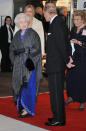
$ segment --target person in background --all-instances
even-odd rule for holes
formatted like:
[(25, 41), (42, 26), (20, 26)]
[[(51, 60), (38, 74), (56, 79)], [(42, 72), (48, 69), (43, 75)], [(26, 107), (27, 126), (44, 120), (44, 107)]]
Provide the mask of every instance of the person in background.
[[(59, 16), (62, 20), (63, 21), (62, 25), (64, 26), (65, 30), (67, 32), (66, 35), (67, 33), (66, 39), (67, 37), (69, 41), (70, 33), (70, 31), (68, 27), (68, 11), (66, 7), (60, 7), (62, 8), (58, 8), (57, 11), (57, 12)], [(68, 44), (69, 44), (69, 43), (68, 42)]]
[(45, 53), (44, 58), (46, 54), (46, 38), (49, 26), (49, 22), (46, 22), (46, 21), (43, 14), (43, 8), (40, 6), (39, 6), (37, 7), (36, 7), (35, 11), (36, 9), (35, 14), (35, 18), (41, 21), (43, 25), (44, 33), (45, 43), (44, 41), (45, 45)]
[(10, 16), (6, 16), (5, 19), (4, 27), (3, 25), (0, 29), (0, 45), (2, 57), (1, 62), (1, 72), (11, 72), (12, 71), (12, 67), (11, 62), (9, 58), (9, 47), (11, 42), (13, 38), (13, 26), (11, 24), (12, 21)]
[(38, 6), (39, 7), (36, 7), (35, 11), (36, 9), (35, 14), (35, 18), (39, 19), (37, 20), (43, 21), (43, 11), (42, 7)]
[(63, 26), (62, 26), (60, 17), (57, 14), (57, 12), (55, 4), (51, 2), (47, 3), (46, 2), (44, 9), (44, 16), (46, 20), (46, 21), (50, 22), (48, 33), (46, 45), (46, 65), (48, 77), (49, 88), (50, 92), (50, 98), (51, 108), (53, 115), (53, 117), (52, 118), (48, 118), (48, 122), (45, 123), (45, 125), (50, 126), (64, 126), (65, 124), (65, 115), (64, 98), (64, 75), (65, 65), (69, 68), (73, 67), (75, 66), (71, 63), (73, 62), (66, 49), (67, 48), (65, 44), (65, 32)]
[(29, 16), (28, 16), (24, 13), (19, 13), (15, 18), (15, 23), (19, 28), (20, 29), (15, 35), (13, 39), (11, 44), (10, 45), (10, 58), (13, 65), (13, 71), (12, 86), (14, 93), (14, 101), (17, 102), (17, 107), (20, 119), (28, 116), (33, 116), (35, 115), (35, 111), (36, 95), (36, 87), (40, 81), (38, 80), (42, 78), (42, 61), (41, 48), (41, 44), (40, 39), (38, 35), (33, 29), (29, 28), (30, 20)]
[(36, 9), (35, 14), (35, 18), (41, 21), (43, 25), (44, 31), (45, 34), (47, 32), (48, 24), (45, 19), (43, 13), (43, 8), (39, 6), (37, 7), (36, 7), (35, 11)]
[(79, 110), (84, 110), (85, 108), (85, 104), (84, 104), (86, 101), (86, 13), (84, 11), (78, 10), (74, 12), (73, 20), (74, 24), (74, 26), (71, 31), (70, 41), (72, 49), (72, 56), (75, 66), (75, 67), (69, 70), (68, 70), (66, 78), (67, 78), (67, 90), (68, 100), (65, 102), (66, 104), (67, 105), (72, 102), (79, 102), (80, 104)]
[(59, 11), (58, 15), (63, 19), (67, 26), (68, 22), (67, 20), (68, 12), (66, 7), (61, 7), (59, 10)]

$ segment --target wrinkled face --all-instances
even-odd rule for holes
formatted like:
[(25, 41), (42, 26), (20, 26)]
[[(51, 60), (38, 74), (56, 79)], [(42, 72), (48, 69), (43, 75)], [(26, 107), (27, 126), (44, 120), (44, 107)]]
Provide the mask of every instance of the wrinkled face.
[(6, 19), (6, 24), (9, 25), (11, 24), (11, 19), (9, 18)]
[(26, 30), (26, 29), (28, 26), (27, 22), (25, 18), (21, 18), (19, 21), (19, 26), (21, 30)]
[(44, 15), (45, 18), (48, 23), (50, 20), (50, 15), (47, 11), (43, 11)]
[(84, 23), (84, 22), (81, 18), (81, 16), (74, 16), (74, 20), (73, 18), (74, 24), (77, 28), (78, 27), (82, 26)]
[(32, 8), (28, 8), (25, 10), (25, 14), (32, 18), (34, 16), (34, 12)]

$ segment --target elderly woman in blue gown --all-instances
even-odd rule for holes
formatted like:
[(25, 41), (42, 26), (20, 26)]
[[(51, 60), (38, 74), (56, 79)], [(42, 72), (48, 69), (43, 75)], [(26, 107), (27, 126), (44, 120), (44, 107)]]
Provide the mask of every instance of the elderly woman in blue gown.
[(42, 58), (41, 53), (41, 46), (40, 39), (38, 35), (32, 28), (28, 28), (29, 21), (30, 21), (29, 17), (25, 14), (23, 13), (21, 13), (17, 15), (15, 19), (15, 23), (18, 27), (19, 25), (20, 30), (16, 33), (10, 46), (10, 58), (13, 65), (13, 73), (12, 86), (14, 93), (14, 98), (17, 103), (17, 105), (18, 113), (20, 114), (19, 117), (23, 118), (29, 115), (32, 116), (36, 115), (35, 114), (35, 110), (36, 96), (36, 88), (37, 82), (39, 82), (42, 76), (42, 68), (41, 63)]

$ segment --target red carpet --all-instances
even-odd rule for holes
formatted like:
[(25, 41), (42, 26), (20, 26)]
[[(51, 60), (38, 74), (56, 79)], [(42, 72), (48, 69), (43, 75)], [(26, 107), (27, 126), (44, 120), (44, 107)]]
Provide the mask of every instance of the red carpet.
[[(2, 114), (6, 116), (11, 117), (18, 120), (28, 123), (31, 123), (32, 124), (40, 127), (43, 128), (53, 131), (86, 131), (86, 110), (84, 111), (80, 111), (78, 110), (79, 104), (77, 103), (73, 103), (66, 107), (66, 126), (60, 127), (48, 127), (44, 125), (46, 124), (44, 124), (47, 120), (48, 117), (52, 117), (52, 114), (50, 108), (50, 103), (49, 94), (41, 94), (40, 96), (39, 94), (38, 102), (36, 106), (36, 113), (35, 117), (29, 117), (22, 119), (17, 118), (17, 112), (15, 104), (13, 103), (13, 99), (12, 97), (6, 98), (0, 98), (0, 114)], [(65, 92), (65, 99), (67, 98)]]

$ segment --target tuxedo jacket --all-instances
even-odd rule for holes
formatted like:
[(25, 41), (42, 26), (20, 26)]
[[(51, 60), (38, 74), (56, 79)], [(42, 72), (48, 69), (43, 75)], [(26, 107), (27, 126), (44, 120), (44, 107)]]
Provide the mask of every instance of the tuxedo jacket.
[(66, 37), (65, 32), (66, 34), (65, 29), (62, 23), (62, 19), (58, 16), (56, 16), (50, 25), (49, 28), (47, 39), (46, 48), (47, 57), (46, 60), (47, 73), (51, 73), (63, 71), (65, 67), (65, 66), (69, 61), (69, 55), (67, 50), (67, 46), (66, 42), (67, 42), (65, 38)]

